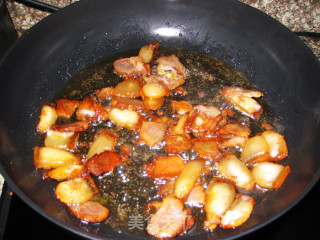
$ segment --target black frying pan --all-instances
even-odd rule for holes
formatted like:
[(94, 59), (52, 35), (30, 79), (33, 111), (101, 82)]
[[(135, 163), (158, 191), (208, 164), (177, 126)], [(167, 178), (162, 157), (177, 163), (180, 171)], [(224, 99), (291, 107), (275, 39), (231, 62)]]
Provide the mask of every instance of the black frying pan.
[(233, 238), (242, 236), (263, 227), (285, 213), (304, 197), (320, 177), (320, 140), (320, 66), (315, 57), (302, 41), (282, 25), (266, 15), (237, 1), (199, 0), (166, 0), (162, 1), (136, 0), (127, 1), (85, 0), (52, 14), (21, 37), (2, 60), (0, 67), (1, 91), (0, 97), (1, 113), (0, 125), (1, 139), (1, 172), (15, 193), (36, 211), (46, 218), (68, 230), (85, 237), (92, 238), (117, 239), (140, 238), (115, 232), (108, 225), (84, 224), (74, 218), (56, 198), (50, 181), (43, 181), (40, 173), (35, 170), (33, 163), (33, 147), (39, 143), (35, 136), (35, 129), (43, 100), (52, 100), (70, 77), (76, 74), (79, 70), (104, 57), (129, 50), (136, 49), (150, 41), (162, 41), (162, 46), (174, 48), (184, 48), (212, 55), (238, 68), (260, 87), (274, 107), (276, 114), (282, 117), (279, 121), (287, 140), (290, 156), (282, 162), (290, 165), (292, 171), (279, 191), (270, 191), (263, 202), (256, 205), (250, 219), (239, 228), (228, 230), (219, 229), (211, 233), (191, 233), (182, 239), (196, 239)]

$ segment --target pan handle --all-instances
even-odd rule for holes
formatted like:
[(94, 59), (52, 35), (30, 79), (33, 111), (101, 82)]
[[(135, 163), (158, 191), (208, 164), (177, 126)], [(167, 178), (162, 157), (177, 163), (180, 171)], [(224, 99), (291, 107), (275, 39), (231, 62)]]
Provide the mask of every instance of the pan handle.
[(295, 31), (297, 32), (293, 32), (298, 36), (311, 37), (316, 38), (320, 38), (320, 33), (316, 32), (307, 32), (303, 31), (301, 32)]
[(13, 0), (15, 1), (23, 4), (27, 6), (31, 7), (44, 11), (49, 12), (51, 13), (56, 11), (60, 9), (60, 8), (43, 2), (36, 0)]

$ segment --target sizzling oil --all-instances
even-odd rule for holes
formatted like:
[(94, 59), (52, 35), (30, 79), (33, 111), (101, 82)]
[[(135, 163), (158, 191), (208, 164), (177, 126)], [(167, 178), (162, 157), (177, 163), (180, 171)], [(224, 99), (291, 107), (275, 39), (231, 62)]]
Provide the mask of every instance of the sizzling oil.
[[(164, 144), (151, 148), (144, 145), (133, 144), (138, 138), (137, 133), (115, 126), (109, 120), (92, 126), (86, 131), (81, 133), (79, 139), (80, 144), (93, 141), (95, 135), (103, 128), (108, 130), (118, 135), (118, 141), (115, 151), (120, 153), (120, 146), (125, 144), (133, 149), (130, 158), (130, 162), (117, 167), (113, 173), (94, 178), (100, 193), (94, 199), (107, 207), (110, 211), (110, 216), (106, 223), (117, 231), (140, 235), (147, 235), (145, 229), (150, 218), (144, 211), (145, 205), (152, 201), (162, 199), (157, 195), (159, 182), (155, 182), (146, 175), (143, 165), (150, 162), (156, 157), (166, 155)], [(211, 105), (221, 108), (233, 108), (217, 92), (225, 86), (237, 86), (250, 89), (259, 90), (242, 72), (209, 55), (205, 55), (182, 49), (168, 49), (160, 48), (160, 55), (169, 55), (174, 53), (180, 60), (187, 70), (187, 77), (183, 88), (188, 93), (184, 96), (172, 93), (166, 100), (161, 110), (168, 116), (175, 118), (170, 109), (172, 100), (184, 100), (194, 105), (200, 104)], [(63, 98), (80, 100), (89, 95), (93, 94), (95, 90), (105, 87), (114, 87), (123, 79), (113, 72), (113, 62), (120, 58), (138, 55), (138, 50), (106, 58), (84, 69), (71, 79), (56, 97), (56, 99)], [(277, 120), (268, 101), (263, 98), (258, 100), (265, 110), (259, 120), (253, 120), (239, 113), (235, 114), (234, 119), (250, 125), (253, 135), (263, 131), (261, 122), (264, 121), (275, 127)], [(196, 218), (196, 224), (192, 231), (202, 231), (202, 223), (205, 217), (203, 209), (192, 208), (193, 214)], [(214, 167), (208, 176), (201, 176), (200, 180), (205, 186), (212, 177), (218, 174)], [(194, 150), (179, 154), (186, 160), (198, 157)], [(87, 145), (78, 149), (78, 154), (83, 154), (84, 158), (88, 150)], [(229, 149), (234, 153), (239, 155), (239, 150)], [(261, 193), (254, 191), (249, 195), (256, 195)], [(105, 106), (110, 105), (110, 101), (104, 101)], [(208, 163), (214, 165), (210, 159)]]

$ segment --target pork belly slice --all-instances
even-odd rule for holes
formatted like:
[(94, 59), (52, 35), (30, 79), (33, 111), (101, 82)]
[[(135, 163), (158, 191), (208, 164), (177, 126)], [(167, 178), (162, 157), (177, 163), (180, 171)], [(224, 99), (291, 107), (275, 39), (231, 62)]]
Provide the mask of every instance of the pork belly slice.
[(192, 227), (194, 223), (194, 220), (190, 214), (190, 211), (184, 209), (183, 203), (179, 200), (173, 197), (167, 196), (163, 201), (158, 211), (152, 216), (148, 225), (146, 229), (149, 235), (162, 239), (169, 239), (183, 233)]

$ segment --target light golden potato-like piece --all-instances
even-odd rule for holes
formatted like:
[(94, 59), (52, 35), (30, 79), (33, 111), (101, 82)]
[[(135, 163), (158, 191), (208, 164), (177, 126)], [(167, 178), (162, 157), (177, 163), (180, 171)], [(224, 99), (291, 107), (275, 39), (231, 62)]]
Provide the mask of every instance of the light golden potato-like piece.
[(245, 143), (243, 147), (243, 149), (241, 153), (241, 160), (250, 165), (251, 165), (257, 162), (261, 162), (270, 159), (269, 152), (269, 147), (268, 143), (263, 136), (255, 136), (253, 137), (248, 139)]
[(40, 120), (37, 126), (37, 130), (41, 133), (43, 133), (47, 132), (50, 128), (56, 121), (58, 117), (55, 107), (48, 104), (44, 104), (42, 107), (40, 116)]
[(95, 139), (90, 147), (90, 148), (87, 155), (87, 159), (89, 159), (96, 154), (98, 154), (107, 150), (108, 151), (113, 151), (117, 141), (117, 136), (114, 134), (104, 129)]
[(164, 98), (154, 98), (144, 97), (143, 100), (144, 107), (150, 110), (156, 110), (162, 106), (164, 101)]
[(152, 60), (153, 56), (153, 52), (154, 48), (152, 46), (148, 45), (146, 45), (141, 48), (139, 52), (139, 56), (142, 57), (144, 63), (148, 63)]
[(218, 169), (222, 176), (223, 176), (235, 182), (236, 186), (236, 187), (243, 188), (250, 191), (253, 190), (255, 183), (251, 174), (251, 173), (245, 164), (245, 163), (240, 160), (234, 155), (228, 155), (225, 155), (218, 165)]
[(164, 86), (158, 83), (148, 83), (143, 86), (142, 91), (144, 96), (150, 98), (162, 98), (167, 95), (167, 92)]
[(50, 147), (40, 147), (36, 146), (34, 149), (34, 163), (36, 168), (50, 169), (53, 168), (61, 167), (73, 164), (80, 164), (80, 157), (75, 155), (72, 153), (65, 150), (58, 149)]
[(246, 222), (250, 216), (252, 211), (255, 204), (255, 203), (254, 199), (249, 196), (240, 194), (238, 194), (236, 198), (233, 202), (230, 208), (223, 216), (221, 220), (221, 227), (224, 229), (230, 228), (234, 228), (239, 226)]
[(235, 197), (235, 187), (230, 183), (226, 182), (219, 178), (214, 178), (208, 186), (206, 193), (206, 199), (204, 207), (206, 214), (206, 219), (204, 222), (204, 228), (207, 230), (213, 230), (220, 224), (221, 218), (230, 207)]
[(269, 146), (269, 154), (271, 158), (272, 161), (278, 161), (286, 157), (287, 157), (288, 153), (287, 145), (283, 135), (280, 135), (280, 134), (273, 131), (266, 131), (262, 133), (261, 136), (264, 137), (267, 142)]
[(144, 63), (148, 63), (152, 60), (153, 56), (154, 50), (160, 47), (160, 42), (157, 42), (153, 43), (149, 43), (149, 44), (142, 47), (141, 48), (139, 52), (139, 57), (141, 57), (142, 58)]
[(140, 115), (136, 112), (131, 110), (121, 110), (117, 108), (112, 108), (109, 113), (109, 118), (112, 122), (118, 126), (127, 128), (128, 129), (133, 130), (136, 126), (138, 124)]
[(67, 181), (61, 182), (57, 185), (56, 190), (56, 195), (59, 200), (64, 203), (69, 204), (76, 204), (83, 203), (90, 200), (95, 194), (90, 185), (90, 184), (81, 178), (76, 178)]
[(175, 182), (175, 196), (179, 199), (183, 199), (187, 197), (191, 191), (194, 185), (200, 176), (205, 163), (206, 162), (202, 159), (196, 159), (188, 162), (178, 177)]
[(134, 98), (139, 97), (140, 93), (140, 88), (139, 83), (135, 80), (125, 80), (127, 81), (120, 82), (115, 88), (115, 94), (119, 97)]
[(64, 132), (49, 130), (46, 135), (44, 142), (44, 144), (46, 147), (50, 147), (73, 151), (74, 150), (76, 146), (79, 133), (69, 132)]
[(57, 168), (56, 168), (48, 172), (48, 176), (53, 179), (58, 180), (66, 180), (76, 178), (80, 176), (83, 166), (84, 165), (67, 165), (69, 166), (65, 166)]
[(287, 176), (290, 172), (290, 167), (288, 166), (284, 166), (270, 162), (262, 162), (257, 164), (253, 167), (253, 168), (251, 172), (254, 179), (256, 183), (257, 184), (261, 187), (274, 189), (278, 189), (282, 184)]

